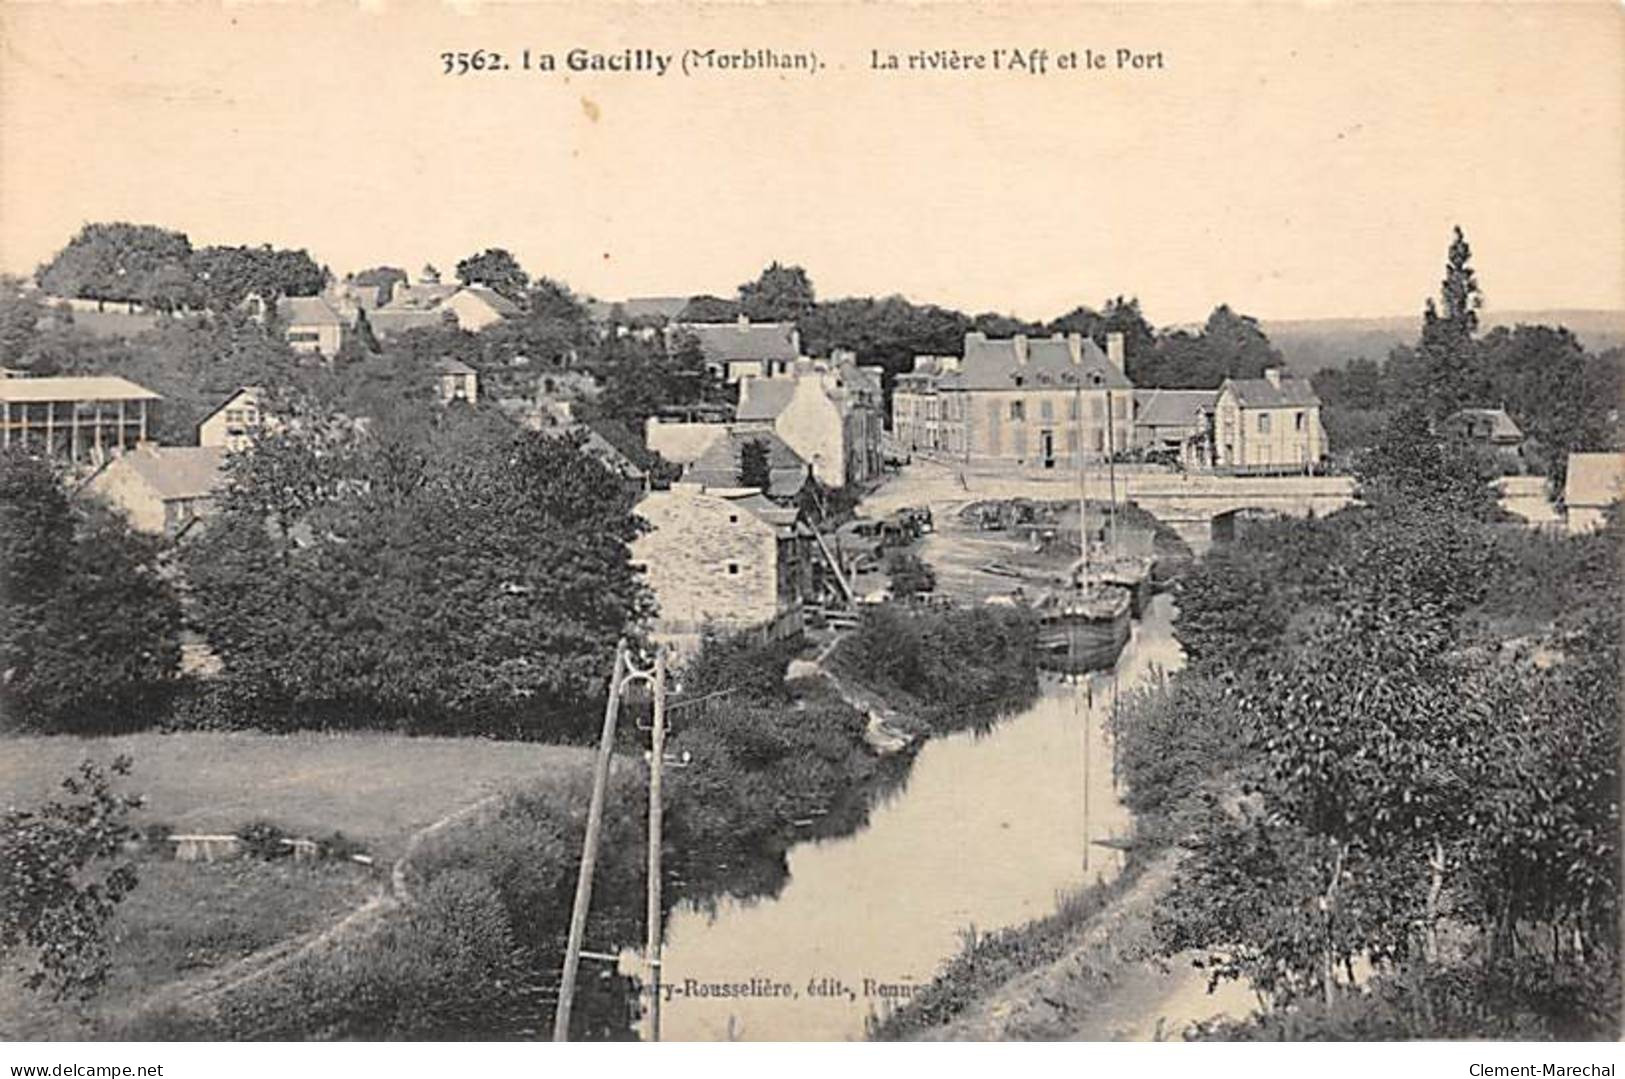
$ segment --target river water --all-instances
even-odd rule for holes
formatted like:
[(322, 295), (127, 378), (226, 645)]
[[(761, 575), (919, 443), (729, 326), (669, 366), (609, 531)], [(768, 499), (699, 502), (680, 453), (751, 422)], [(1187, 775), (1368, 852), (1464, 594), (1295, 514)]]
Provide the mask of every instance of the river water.
[(835, 1040), (863, 1038), (866, 1016), (883, 1013), (903, 988), (922, 986), (960, 949), (965, 931), (983, 933), (1024, 923), (1054, 911), (1058, 894), (1118, 874), (1123, 854), (1096, 841), (1128, 835), (1131, 820), (1114, 792), (1111, 744), (1105, 728), (1115, 696), (1183, 664), (1182, 655), (1170, 632), (1171, 600), (1160, 595), (1147, 610), (1113, 669), (1070, 682), (1053, 679), (1033, 706), (984, 733), (968, 731), (931, 741), (919, 751), (907, 783), (872, 808), (867, 825), (850, 836), (803, 842), (788, 851), (789, 880), (775, 898), (724, 900), (709, 910), (683, 904), (668, 919), (663, 969), (669, 993), (662, 1007), (662, 1037), (669, 1040)]

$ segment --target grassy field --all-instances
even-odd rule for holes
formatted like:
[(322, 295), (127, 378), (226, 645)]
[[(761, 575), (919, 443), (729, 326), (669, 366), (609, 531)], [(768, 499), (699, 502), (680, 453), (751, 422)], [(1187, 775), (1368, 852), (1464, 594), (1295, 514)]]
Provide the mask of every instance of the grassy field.
[(396, 858), (412, 833), (459, 808), (517, 780), (546, 777), (589, 764), (590, 752), (582, 748), (472, 739), (416, 738), (374, 733), (283, 735), (187, 732), (94, 738), (60, 736), (0, 738), (0, 806), (25, 808), (59, 795), (61, 780), (87, 758), (105, 763), (122, 753), (134, 759), (132, 774), (118, 784), (121, 791), (143, 795), (147, 802), (136, 818), (137, 825), (161, 822), (180, 832), (231, 832), (254, 820), (269, 820), (290, 833), (323, 837), (340, 830), (381, 860)]
[(267, 819), (292, 834), (326, 837), (337, 831), (359, 842), (378, 860), (374, 869), (348, 863), (267, 863), (245, 858), (219, 863), (180, 863), (153, 856), (140, 860), (141, 883), (122, 905), (113, 924), (114, 975), (100, 997), (87, 1006), (56, 1004), (26, 991), (15, 971), (0, 971), (0, 1039), (93, 1039), (115, 1036), (121, 1021), (156, 989), (221, 967), (293, 936), (324, 928), (387, 886), (389, 868), (413, 833), (468, 804), (519, 781), (543, 779), (590, 767), (589, 749), (470, 739), (415, 738), (371, 733), (280, 735), (188, 732), (96, 738), (18, 737), (0, 739), (0, 806), (26, 808), (60, 795), (60, 781), (86, 758), (104, 763), (126, 753), (135, 765), (117, 789), (146, 797), (135, 824), (166, 823), (179, 832), (233, 832), (249, 822)]
[(117, 1036), (118, 1026), (158, 987), (224, 966), (291, 937), (323, 928), (358, 906), (385, 884), (387, 873), (344, 862), (311, 863), (267, 862), (249, 859), (191, 864), (149, 859), (138, 863), (141, 882), (120, 907), (111, 926), (113, 969), (101, 994), (88, 1004), (52, 1002), (48, 996), (27, 991), (17, 971), (0, 972), (0, 1040), (96, 1040)]

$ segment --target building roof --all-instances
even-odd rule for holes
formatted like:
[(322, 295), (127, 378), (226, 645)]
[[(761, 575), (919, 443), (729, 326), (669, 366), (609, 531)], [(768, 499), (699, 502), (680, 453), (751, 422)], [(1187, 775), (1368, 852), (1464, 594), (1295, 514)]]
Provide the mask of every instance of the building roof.
[(719, 488), (738, 488), (744, 443), (759, 439), (767, 444), (770, 483), (767, 495), (773, 499), (794, 498), (806, 484), (809, 464), (772, 430), (730, 429), (724, 437), (717, 438), (683, 473), (684, 481)]
[(800, 356), (799, 336), (793, 323), (732, 323), (682, 323), (679, 328), (695, 337), (706, 359), (714, 363), (754, 360), (794, 360)]
[(108, 467), (133, 470), (164, 501), (201, 498), (212, 494), (220, 485), (224, 477), (223, 465), (228, 451), (223, 447), (180, 447), (145, 444), (122, 455)]
[(620, 420), (600, 418), (585, 421), (588, 428), (636, 468), (646, 471), (654, 466), (656, 457), (633, 430)]
[(467, 294), (482, 301), (503, 317), (514, 317), (521, 313), (520, 307), (510, 299), (493, 289), (482, 285), (469, 285), (459, 290), (459, 294)]
[(1568, 460), (1567, 475), (1564, 492), (1564, 503), (1569, 506), (1600, 507), (1609, 505), (1625, 496), (1625, 455), (1618, 452), (1601, 453), (1570, 453)]
[(668, 322), (675, 320), (689, 303), (689, 297), (632, 297), (622, 301), (589, 301), (586, 305), (591, 318), (602, 323), (615, 319), (618, 308), (620, 319), (626, 322), (645, 320)]
[(287, 296), (278, 301), (278, 314), (290, 326), (317, 325), (344, 325), (344, 321), (338, 313), (326, 300), (319, 296), (311, 297)]
[(462, 286), (456, 284), (424, 283), (409, 285), (403, 283), (396, 287), (389, 303), (378, 309), (382, 311), (405, 308), (425, 309), (437, 306), (460, 290)]
[(443, 323), (443, 312), (433, 309), (409, 308), (397, 308), (393, 306), (384, 306), (368, 313), (368, 323), (376, 334), (385, 335), (405, 332), (412, 329), (437, 327)]
[(438, 374), (461, 375), (477, 374), (476, 369), (463, 362), (452, 357), (442, 357), (434, 361), (433, 368)]
[(740, 398), (736, 412), (736, 418), (741, 421), (772, 421), (787, 407), (795, 393), (798, 380), (794, 378), (747, 377), (740, 381)]
[(161, 399), (160, 395), (123, 378), (114, 376), (62, 376), (58, 377), (28, 377), (0, 379), (0, 401), (17, 402), (39, 402), (153, 400)]
[(1233, 389), (1242, 408), (1313, 407), (1321, 403), (1310, 382), (1304, 379), (1281, 377), (1278, 385), (1266, 378), (1252, 379), (1227, 379), (1224, 385)]
[(1476, 437), (1487, 437), (1492, 441), (1503, 442), (1517, 442), (1523, 439), (1523, 432), (1505, 410), (1497, 408), (1464, 408), (1451, 415), (1446, 422), (1463, 424), (1468, 428), (1468, 432)]
[(209, 420), (245, 395), (257, 401), (265, 393), (261, 387), (253, 386), (243, 386), (233, 391), (217, 406), (198, 422), (200, 427)]
[(1189, 426), (1205, 411), (1211, 410), (1216, 402), (1218, 390), (1149, 389), (1135, 391), (1135, 424), (1145, 426)]
[(1091, 339), (1079, 335), (1027, 338), (989, 339), (983, 332), (966, 333), (963, 360), (958, 379), (950, 384), (946, 379), (938, 385), (971, 390), (1001, 390), (1028, 387), (1067, 389), (1080, 384), (1085, 388), (1129, 389), (1133, 386)]

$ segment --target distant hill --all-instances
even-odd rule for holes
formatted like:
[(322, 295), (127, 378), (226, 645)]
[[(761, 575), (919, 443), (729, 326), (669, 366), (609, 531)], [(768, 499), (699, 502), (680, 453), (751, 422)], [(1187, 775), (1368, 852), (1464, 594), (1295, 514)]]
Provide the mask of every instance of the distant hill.
[[(1281, 350), (1290, 372), (1307, 377), (1324, 367), (1343, 367), (1350, 359), (1362, 357), (1381, 362), (1395, 345), (1414, 343), (1420, 332), (1421, 314), (1413, 316), (1338, 319), (1260, 320), (1260, 325), (1275, 346)], [(1583, 310), (1546, 310), (1542, 311), (1488, 311), (1481, 314), (1481, 326), (1486, 329), (1499, 325), (1536, 324), (1565, 326), (1575, 334), (1590, 352), (1625, 345), (1625, 311)]]

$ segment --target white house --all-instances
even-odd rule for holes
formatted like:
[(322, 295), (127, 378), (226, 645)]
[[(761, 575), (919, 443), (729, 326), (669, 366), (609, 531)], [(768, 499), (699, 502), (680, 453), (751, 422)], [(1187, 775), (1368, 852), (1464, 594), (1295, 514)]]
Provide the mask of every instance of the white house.
[(1327, 454), (1327, 441), (1320, 419), (1320, 400), (1308, 380), (1283, 377), (1278, 368), (1269, 368), (1262, 379), (1227, 379), (1220, 387), (1214, 407), (1212, 446), (1214, 467), (1242, 471), (1306, 471), (1320, 465)]
[(240, 450), (248, 446), (260, 431), (279, 427), (281, 423), (264, 412), (262, 404), (264, 391), (257, 387), (242, 387), (208, 415), (198, 426), (198, 445), (206, 447), (221, 447), (231, 450)]
[(1605, 524), (1607, 511), (1625, 498), (1625, 454), (1617, 452), (1599, 453), (1570, 453), (1563, 498), (1568, 532), (1573, 533), (1595, 531)]

